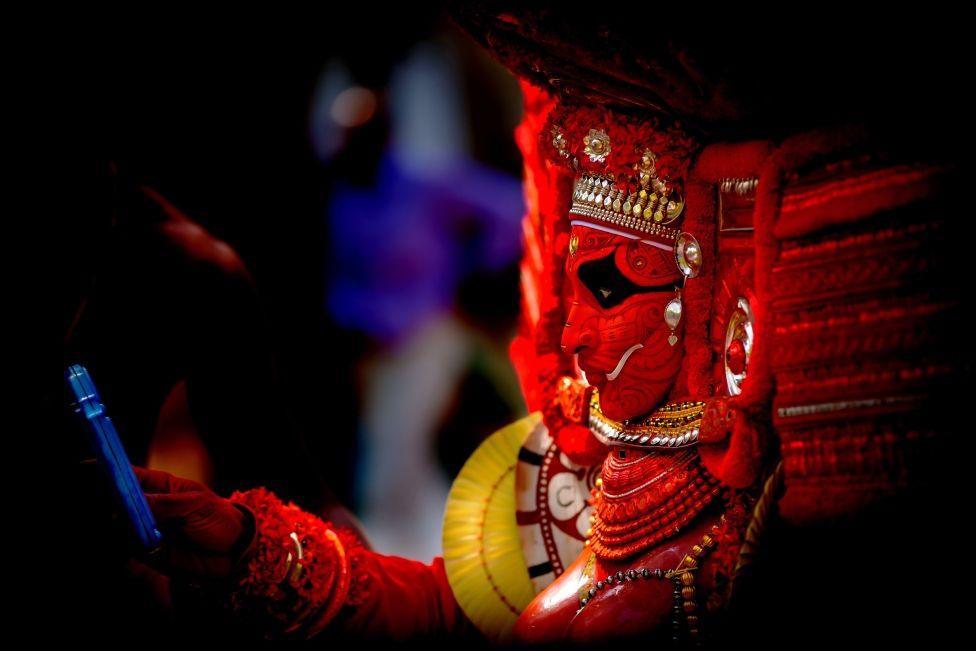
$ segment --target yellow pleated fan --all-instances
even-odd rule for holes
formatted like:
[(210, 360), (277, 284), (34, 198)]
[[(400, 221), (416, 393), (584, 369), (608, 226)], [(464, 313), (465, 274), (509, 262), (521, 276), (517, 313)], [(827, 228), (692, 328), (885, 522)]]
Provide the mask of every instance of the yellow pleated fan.
[(520, 613), (535, 596), (522, 550), (516, 518), (515, 470), (520, 448), (531, 430), (539, 423), (541, 416), (536, 412), (496, 432), (481, 444), (464, 465), (452, 486), (447, 500), (443, 530), (443, 552), (447, 576), (457, 601), (469, 619), (488, 637), (497, 641), (506, 641)]

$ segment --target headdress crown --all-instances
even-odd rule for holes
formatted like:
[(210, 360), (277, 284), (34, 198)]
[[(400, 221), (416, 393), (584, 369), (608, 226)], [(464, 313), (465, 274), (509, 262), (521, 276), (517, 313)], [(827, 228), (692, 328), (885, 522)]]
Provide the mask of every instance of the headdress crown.
[(570, 218), (622, 232), (627, 235), (670, 245), (676, 240), (684, 208), (683, 181), (697, 144), (677, 126), (662, 128), (655, 120), (636, 122), (623, 115), (603, 109), (560, 105), (549, 115), (547, 137), (552, 161), (570, 165), (577, 174), (570, 210)]

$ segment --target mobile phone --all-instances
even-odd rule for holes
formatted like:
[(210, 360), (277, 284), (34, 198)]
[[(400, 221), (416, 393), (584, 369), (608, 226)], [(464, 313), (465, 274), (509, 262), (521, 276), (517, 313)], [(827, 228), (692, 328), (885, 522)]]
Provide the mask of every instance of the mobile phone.
[(70, 365), (64, 373), (71, 397), (71, 407), (79, 417), (86, 432), (91, 449), (117, 503), (129, 522), (138, 542), (146, 552), (151, 552), (159, 546), (162, 540), (161, 534), (112, 421), (90, 375), (85, 367), (80, 365)]

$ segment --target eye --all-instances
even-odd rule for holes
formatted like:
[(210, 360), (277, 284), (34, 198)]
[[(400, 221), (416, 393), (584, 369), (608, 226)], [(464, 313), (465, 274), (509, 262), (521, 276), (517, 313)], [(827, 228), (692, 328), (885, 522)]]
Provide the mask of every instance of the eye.
[(599, 305), (606, 309), (617, 306), (631, 296), (637, 294), (655, 292), (668, 292), (673, 290), (673, 284), (669, 284), (657, 286), (639, 286), (628, 279), (619, 271), (612, 254), (604, 258), (584, 263), (579, 266), (577, 273), (580, 280), (591, 292)]

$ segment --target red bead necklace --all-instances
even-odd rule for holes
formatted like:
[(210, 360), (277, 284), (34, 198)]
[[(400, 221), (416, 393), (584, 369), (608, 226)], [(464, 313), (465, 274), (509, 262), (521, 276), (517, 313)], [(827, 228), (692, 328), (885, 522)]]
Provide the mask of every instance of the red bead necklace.
[(651, 548), (677, 534), (720, 494), (722, 489), (718, 481), (702, 466), (696, 449), (684, 449), (643, 452), (619, 448), (608, 455), (594, 493), (594, 511), (587, 543), (598, 557), (610, 560), (621, 560)]

